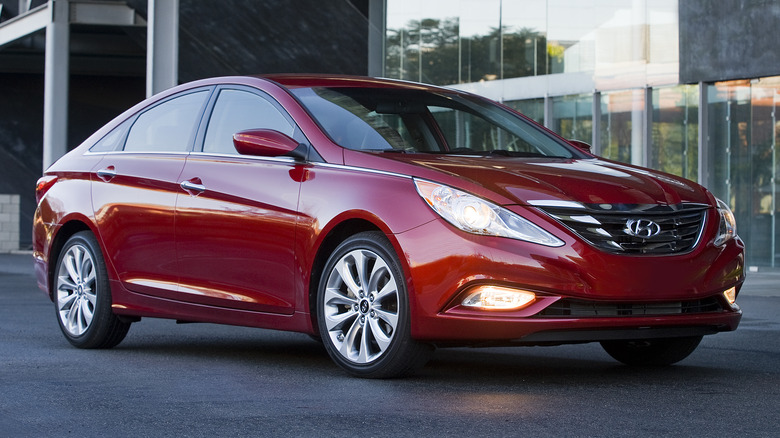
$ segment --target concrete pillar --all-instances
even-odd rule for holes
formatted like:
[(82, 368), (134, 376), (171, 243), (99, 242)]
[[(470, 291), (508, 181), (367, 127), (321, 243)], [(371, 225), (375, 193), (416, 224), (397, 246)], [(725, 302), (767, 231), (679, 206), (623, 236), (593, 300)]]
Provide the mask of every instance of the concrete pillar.
[(591, 108), (591, 116), (593, 121), (591, 126), (593, 127), (590, 138), (590, 151), (597, 155), (601, 155), (601, 92), (594, 90), (593, 93), (593, 102)]
[(631, 164), (641, 166), (647, 166), (647, 139), (648, 135), (647, 110), (647, 103), (646, 90), (632, 90), (631, 116)]
[(644, 110), (643, 139), (644, 148), (643, 149), (642, 163), (640, 165), (647, 167), (654, 165), (652, 161), (653, 148), (655, 147), (652, 140), (653, 116), (653, 90), (650, 86), (644, 89)]
[(50, 4), (52, 11), (52, 18), (46, 29), (44, 83), (44, 109), (43, 166), (44, 170), (67, 152), (69, 76), (69, 38), (70, 34), (69, 23), (69, 0), (52, 0)]
[(547, 128), (552, 130), (554, 125), (553, 112), (553, 99), (549, 95), (545, 94), (544, 99), (544, 106), (543, 110), (544, 116), (544, 121), (543, 125)]
[(178, 47), (179, 13), (179, 0), (148, 0), (147, 41), (147, 80), (146, 93), (148, 97), (174, 86), (178, 84)]
[(710, 166), (709, 153), (709, 143), (708, 94), (708, 84), (699, 81), (698, 86), (699, 93), (698, 114), (698, 183), (707, 186), (710, 184), (709, 177)]
[(384, 76), (385, 48), (384, 40), (386, 29), (386, 0), (369, 0), (369, 12), (368, 43), (368, 66), (367, 70), (369, 76)]

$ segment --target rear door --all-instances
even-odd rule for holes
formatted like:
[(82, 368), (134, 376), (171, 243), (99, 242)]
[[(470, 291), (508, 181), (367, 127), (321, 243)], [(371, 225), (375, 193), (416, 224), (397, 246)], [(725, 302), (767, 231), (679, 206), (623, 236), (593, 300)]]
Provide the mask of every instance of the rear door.
[(199, 137), (200, 149), (189, 157), (180, 178), (181, 185), (187, 189), (177, 198), (176, 215), (177, 252), (180, 276), (180, 287), (177, 299), (218, 306), (275, 313), (292, 314), (295, 302), (294, 279), (296, 275), (294, 246), (297, 217), (301, 164), (288, 157), (268, 158), (239, 156), (232, 143), (233, 133), (249, 129), (274, 129), (303, 142), (305, 138), (286, 111), (270, 96), (252, 87), (219, 87), (206, 124)]
[(93, 205), (100, 235), (107, 252), (107, 260), (112, 261), (121, 281), (128, 290), (160, 296), (176, 289), (178, 278), (176, 263), (174, 227), (175, 199), (180, 190), (179, 178), (194, 140), (197, 125), (202, 115), (211, 90), (207, 88), (180, 93), (133, 117), (118, 127), (96, 144), (91, 150), (104, 154), (92, 186)]

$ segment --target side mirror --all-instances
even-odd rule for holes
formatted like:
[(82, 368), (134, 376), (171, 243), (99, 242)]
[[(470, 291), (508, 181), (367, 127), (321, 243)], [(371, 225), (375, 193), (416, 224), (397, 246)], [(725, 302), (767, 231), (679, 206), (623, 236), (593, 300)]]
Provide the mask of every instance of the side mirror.
[[(239, 154), (243, 155), (269, 157), (276, 157), (290, 154), (301, 146), (297, 141), (282, 133), (274, 130), (266, 129), (253, 129), (239, 132), (233, 135), (233, 144)], [(302, 157), (302, 154), (297, 153), (293, 156)]]
[(568, 142), (574, 146), (589, 153), (592, 153), (591, 149), (592, 149), (591, 145), (585, 142), (573, 139), (569, 139)]

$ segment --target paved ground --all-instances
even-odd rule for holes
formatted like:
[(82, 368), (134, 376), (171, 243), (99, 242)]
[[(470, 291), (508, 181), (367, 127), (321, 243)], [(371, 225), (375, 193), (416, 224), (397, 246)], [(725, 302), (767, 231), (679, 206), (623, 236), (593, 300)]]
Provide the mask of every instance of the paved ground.
[(748, 273), (746, 281), (743, 287), (743, 293), (753, 296), (774, 297), (780, 297), (780, 270), (768, 270), (768, 269), (753, 273)]
[(59, 333), (52, 305), (34, 284), (29, 255), (0, 255), (0, 437), (211, 436), (470, 436), (674, 436), (685, 437), (778, 436), (780, 396), (780, 275), (765, 273), (751, 275), (739, 300), (745, 315), (738, 331), (706, 337), (696, 352), (677, 366), (657, 369), (634, 369), (616, 364), (595, 344), (553, 347), (438, 350), (428, 366), (411, 379), (374, 381), (349, 378), (332, 364), (320, 345), (299, 334), (206, 324), (178, 325), (171, 321), (148, 319), (133, 325), (126, 340), (113, 350), (89, 351), (71, 348)]

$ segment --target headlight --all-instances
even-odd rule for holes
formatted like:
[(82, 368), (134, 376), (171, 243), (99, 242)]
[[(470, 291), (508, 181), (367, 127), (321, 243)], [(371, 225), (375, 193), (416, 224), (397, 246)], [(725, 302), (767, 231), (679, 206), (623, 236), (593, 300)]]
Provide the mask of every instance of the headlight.
[(718, 246), (723, 244), (736, 236), (736, 222), (734, 214), (726, 203), (719, 199), (717, 199), (718, 211), (720, 219), (718, 234), (713, 243)]
[(418, 192), (433, 210), (450, 223), (461, 230), (474, 234), (506, 237), (530, 242), (552, 247), (563, 246), (564, 242), (533, 223), (504, 208), (462, 191), (440, 184), (414, 179)]

